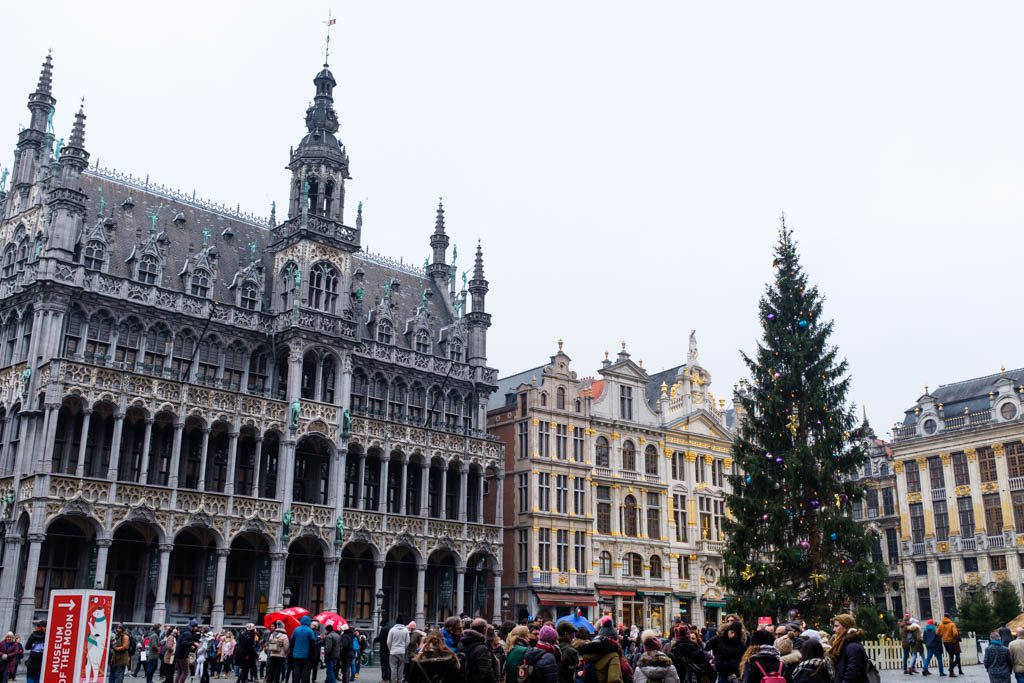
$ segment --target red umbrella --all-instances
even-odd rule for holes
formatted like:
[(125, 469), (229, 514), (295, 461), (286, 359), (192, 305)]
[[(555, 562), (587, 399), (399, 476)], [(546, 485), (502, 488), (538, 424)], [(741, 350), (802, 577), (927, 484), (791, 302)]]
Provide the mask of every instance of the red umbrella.
[(284, 623), (286, 632), (290, 636), (293, 630), (300, 625), (300, 619), (304, 616), (308, 616), (310, 612), (306, 609), (301, 607), (291, 607), (275, 612), (267, 613), (264, 618), (264, 624), (265, 628), (269, 629), (273, 627), (274, 622), (281, 621)]
[(313, 618), (324, 626), (330, 624), (334, 630), (340, 630), (340, 626), (347, 624), (346, 620), (335, 612), (330, 611), (326, 611), (318, 614)]

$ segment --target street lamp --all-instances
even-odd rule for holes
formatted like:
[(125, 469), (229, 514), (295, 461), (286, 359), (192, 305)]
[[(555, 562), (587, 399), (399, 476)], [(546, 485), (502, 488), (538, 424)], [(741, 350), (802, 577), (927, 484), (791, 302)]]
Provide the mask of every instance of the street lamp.
[(290, 587), (286, 586), (283, 591), (282, 595), (284, 607), (290, 607), (291, 600), (292, 596), (292, 592)]
[(511, 619), (508, 614), (510, 602), (510, 595), (506, 592), (501, 595), (502, 613), (502, 618), (507, 621)]

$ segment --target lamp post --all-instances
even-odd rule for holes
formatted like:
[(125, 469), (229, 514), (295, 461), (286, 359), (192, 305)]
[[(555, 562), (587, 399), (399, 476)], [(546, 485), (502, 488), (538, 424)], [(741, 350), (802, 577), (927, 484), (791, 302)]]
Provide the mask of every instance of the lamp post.
[(506, 592), (501, 595), (502, 614), (502, 618), (506, 621), (511, 620), (509, 613), (510, 598), (509, 594)]
[(282, 592), (283, 604), (285, 608), (290, 607), (291, 605), (292, 592), (290, 587), (286, 586)]

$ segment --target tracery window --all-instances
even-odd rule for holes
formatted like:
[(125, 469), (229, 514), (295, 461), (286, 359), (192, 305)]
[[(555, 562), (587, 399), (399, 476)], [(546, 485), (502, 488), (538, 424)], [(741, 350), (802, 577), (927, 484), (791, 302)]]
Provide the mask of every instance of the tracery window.
[(239, 303), (240, 307), (246, 310), (254, 311), (258, 309), (260, 296), (260, 291), (257, 283), (247, 279), (241, 286), (239, 294)]
[(83, 252), (83, 264), (86, 269), (98, 271), (103, 269), (106, 255), (106, 249), (104, 244), (97, 240), (92, 240), (87, 243)]
[(383, 318), (377, 323), (377, 342), (384, 344), (391, 344), (393, 340), (393, 328), (390, 320)]
[(190, 292), (192, 296), (207, 298), (210, 294), (212, 275), (208, 270), (200, 268), (195, 270), (191, 276), (190, 287)]
[(330, 313), (334, 313), (338, 294), (338, 272), (330, 263), (320, 262), (313, 266), (310, 277), (309, 292), (309, 305), (315, 309)]
[(158, 260), (155, 256), (146, 254), (140, 259), (137, 268), (136, 280), (143, 284), (154, 285), (159, 282), (160, 265)]
[(430, 353), (431, 349), (431, 345), (429, 333), (424, 330), (419, 330), (415, 336), (415, 351), (421, 353)]

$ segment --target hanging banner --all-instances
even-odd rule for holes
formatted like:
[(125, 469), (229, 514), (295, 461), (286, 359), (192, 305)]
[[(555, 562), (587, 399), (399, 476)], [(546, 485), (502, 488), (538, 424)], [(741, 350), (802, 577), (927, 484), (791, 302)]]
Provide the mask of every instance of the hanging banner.
[(114, 592), (95, 590), (51, 590), (41, 676), (41, 683), (103, 683), (107, 676), (108, 653), (111, 636)]

